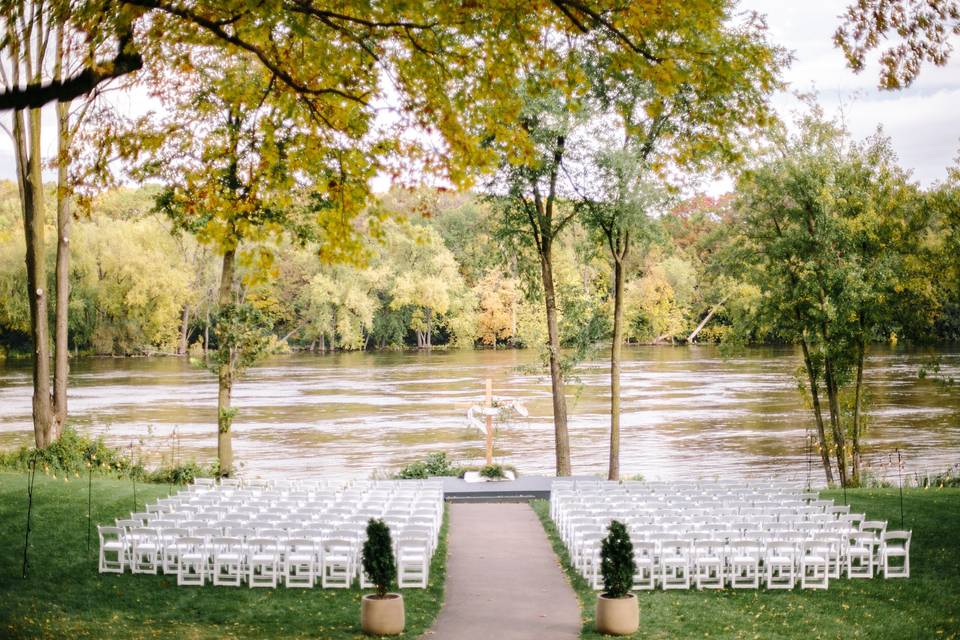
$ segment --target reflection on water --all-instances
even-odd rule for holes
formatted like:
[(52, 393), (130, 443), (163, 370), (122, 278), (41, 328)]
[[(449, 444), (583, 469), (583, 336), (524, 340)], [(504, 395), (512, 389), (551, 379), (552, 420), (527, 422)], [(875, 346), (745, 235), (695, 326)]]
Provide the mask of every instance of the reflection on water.
[[(553, 473), (554, 457), (549, 379), (520, 372), (536, 358), (532, 352), (509, 350), (283, 356), (251, 370), (235, 387), (234, 450), (247, 475), (367, 477), (376, 470), (388, 470), (433, 451), (447, 451), (463, 461), (478, 461), (484, 444), (480, 433), (467, 426), (465, 416), (468, 405), (482, 399), (484, 378), (493, 378), (496, 396), (523, 399), (531, 416), (500, 427), (495, 443), (500, 461), (516, 465), (524, 473)], [(756, 349), (726, 360), (711, 346), (641, 347), (624, 349), (621, 469), (624, 475), (642, 474), (650, 479), (747, 475), (773, 471), (805, 476), (809, 462), (805, 438), (813, 422), (796, 387), (797, 356), (789, 349)], [(203, 460), (215, 457), (216, 385), (214, 375), (174, 358), (133, 359), (83, 358), (72, 363), (70, 398), (71, 421), (85, 431), (103, 434), (112, 444), (144, 443), (149, 455)], [(870, 356), (865, 374), (870, 402), (867, 459), (879, 463), (899, 447), (908, 468), (944, 468), (960, 460), (960, 401), (957, 390), (918, 380), (915, 372), (925, 354), (880, 349)], [(600, 358), (581, 367), (568, 390), (573, 467), (576, 474), (602, 474), (606, 468), (609, 415), (608, 365)], [(0, 446), (9, 447), (31, 441), (29, 363), (0, 363)], [(955, 377), (960, 369), (960, 352), (940, 351), (943, 370)]]

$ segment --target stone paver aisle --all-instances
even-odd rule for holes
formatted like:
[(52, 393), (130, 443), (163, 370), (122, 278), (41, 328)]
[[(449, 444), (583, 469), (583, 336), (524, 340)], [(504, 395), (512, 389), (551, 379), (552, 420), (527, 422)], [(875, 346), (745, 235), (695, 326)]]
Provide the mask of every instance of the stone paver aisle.
[(581, 626), (579, 603), (560, 566), (538, 519), (529, 505), (522, 503), (466, 504), (449, 504), (450, 520), (445, 601), (434, 627), (422, 637), (427, 640), (577, 640)]

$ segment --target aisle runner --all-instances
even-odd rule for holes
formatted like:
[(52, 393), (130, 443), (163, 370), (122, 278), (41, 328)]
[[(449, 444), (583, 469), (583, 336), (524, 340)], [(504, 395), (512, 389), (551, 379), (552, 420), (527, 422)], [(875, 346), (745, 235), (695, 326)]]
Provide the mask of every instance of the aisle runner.
[(577, 640), (581, 626), (579, 604), (560, 567), (537, 516), (527, 504), (468, 504), (454, 503), (449, 505), (450, 521), (445, 601), (434, 627), (423, 636), (424, 640)]

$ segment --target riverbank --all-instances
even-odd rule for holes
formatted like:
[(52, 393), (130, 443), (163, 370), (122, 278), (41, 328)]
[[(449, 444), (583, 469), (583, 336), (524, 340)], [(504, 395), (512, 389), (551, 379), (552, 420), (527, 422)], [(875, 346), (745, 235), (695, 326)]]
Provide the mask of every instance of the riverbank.
[[(0, 638), (95, 638), (129, 640), (136, 638), (205, 639), (256, 638), (344, 640), (359, 637), (360, 589), (278, 589), (270, 590), (205, 586), (201, 588), (176, 587), (176, 576), (122, 575), (98, 575), (97, 570), (98, 543), (95, 525), (87, 548), (87, 478), (36, 476), (28, 579), (21, 579), (27, 502), (26, 474), (0, 473), (0, 576)], [(446, 552), (446, 524), (441, 531), (440, 545), (432, 563), (428, 589), (405, 589), (407, 632), (399, 638), (416, 639), (433, 623), (443, 598)], [(96, 478), (92, 482), (93, 525), (128, 514), (134, 506), (132, 481)], [(171, 493), (170, 485), (140, 484), (136, 485), (137, 506)]]
[[(828, 591), (709, 590), (653, 591), (638, 593), (641, 624), (635, 639), (714, 638), (776, 638), (784, 640), (818, 638), (859, 638), (901, 640), (908, 638), (930, 638), (955, 639), (960, 637), (960, 546), (956, 545), (960, 529), (960, 489), (904, 490), (904, 528), (912, 530), (910, 579), (832, 580)], [(595, 630), (594, 613), (597, 592), (589, 588), (584, 579), (570, 566), (569, 559), (549, 517), (549, 502), (536, 500), (533, 504), (580, 600), (583, 623), (581, 639), (592, 640), (605, 638)], [(897, 489), (847, 490), (847, 498), (854, 512), (864, 512), (872, 519), (887, 520), (891, 529), (900, 527), (900, 501)], [(837, 490), (821, 493), (842, 505), (844, 496)]]

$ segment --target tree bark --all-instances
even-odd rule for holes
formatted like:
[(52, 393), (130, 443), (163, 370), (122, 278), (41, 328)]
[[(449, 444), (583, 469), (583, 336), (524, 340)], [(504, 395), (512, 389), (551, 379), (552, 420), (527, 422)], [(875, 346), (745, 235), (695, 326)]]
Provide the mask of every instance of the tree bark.
[(48, 324), (48, 294), (46, 287), (44, 232), (44, 207), (41, 162), (41, 114), (39, 109), (30, 109), (26, 114), (26, 125), (23, 111), (15, 111), (13, 119), (13, 130), (15, 146), (17, 173), (25, 235), (27, 284), (31, 326), (33, 377), (32, 412), (36, 447), (47, 447), (52, 441), (54, 418), (52, 408), (50, 378), (50, 350)]
[(552, 247), (549, 241), (540, 253), (541, 270), (544, 287), (548, 334), (549, 366), (552, 390), (556, 449), (556, 475), (562, 477), (571, 475), (571, 468), (565, 392), (560, 359), (560, 345), (552, 264)]
[[(233, 458), (231, 429), (233, 416), (232, 407), (232, 388), (234, 376), (234, 354), (232, 349), (225, 360), (220, 364), (218, 372), (218, 458), (221, 476), (230, 476), (233, 472)], [(233, 285), (235, 266), (236, 247), (227, 251), (223, 254), (221, 277), (218, 300), (221, 309), (233, 303)]]
[(833, 433), (838, 470), (841, 486), (847, 486), (846, 460), (845, 440), (840, 423), (840, 413), (838, 395), (838, 388), (833, 369), (833, 363), (831, 358), (825, 357), (825, 382), (827, 389), (830, 412), (830, 420)]
[[(65, 425), (67, 416), (67, 393), (69, 369), (69, 347), (70, 253), (69, 240), (72, 218), (70, 188), (69, 183), (70, 103), (57, 103), (58, 125), (58, 175), (57, 198), (57, 227), (58, 239), (55, 270), (56, 291), (55, 314), (53, 401), (55, 416), (55, 431), (53, 438), (58, 439)], [(58, 56), (62, 56), (62, 52), (58, 50)]]
[(432, 309), (427, 308), (425, 312), (426, 318), (425, 346), (428, 349), (432, 348), (432, 319), (433, 321)]
[(819, 394), (818, 376), (814, 367), (806, 338), (802, 336), (801, 341), (804, 362), (810, 383), (811, 395), (817, 429), (819, 447), (818, 447), (828, 486), (833, 486), (834, 480), (826, 438), (825, 428)]
[(621, 407), (620, 386), (621, 358), (623, 335), (623, 292), (624, 288), (623, 265), (621, 260), (614, 257), (614, 307), (613, 332), (611, 350), (611, 418), (608, 480), (619, 480), (620, 472), (619, 464), (620, 444), (620, 415)]
[(861, 333), (858, 340), (857, 365), (855, 388), (855, 395), (853, 415), (853, 423), (851, 432), (852, 446), (852, 483), (856, 486), (860, 485), (861, 460), (860, 437), (861, 407), (862, 402), (863, 370), (865, 351), (865, 341), (862, 333), (863, 323), (861, 315)]
[(177, 355), (182, 356), (187, 355), (189, 334), (190, 304), (185, 304), (183, 308), (181, 320), (181, 328), (179, 342), (177, 351)]

